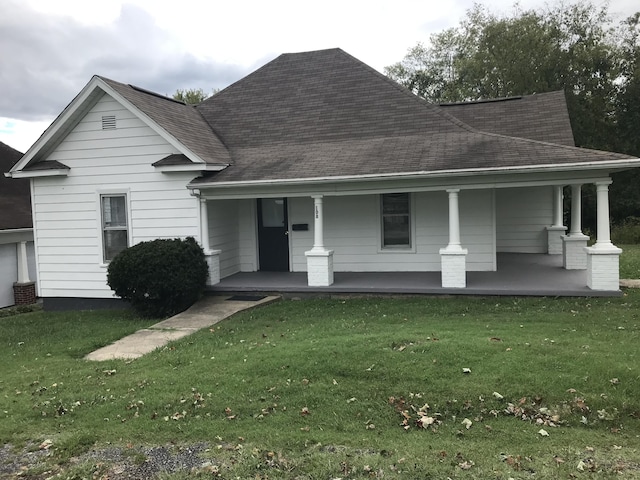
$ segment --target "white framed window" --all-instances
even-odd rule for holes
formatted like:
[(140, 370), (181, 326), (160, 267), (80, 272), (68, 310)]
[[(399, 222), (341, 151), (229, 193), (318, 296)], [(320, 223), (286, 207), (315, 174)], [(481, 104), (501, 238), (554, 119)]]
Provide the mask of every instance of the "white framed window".
[(121, 251), (129, 246), (129, 228), (128, 199), (126, 193), (109, 193), (107, 194), (101, 194), (99, 200), (101, 220), (101, 229), (102, 259), (104, 264), (108, 263)]
[(381, 211), (381, 245), (382, 249), (409, 249), (413, 248), (412, 235), (411, 208), (411, 198), (409, 193), (393, 193), (380, 195)]

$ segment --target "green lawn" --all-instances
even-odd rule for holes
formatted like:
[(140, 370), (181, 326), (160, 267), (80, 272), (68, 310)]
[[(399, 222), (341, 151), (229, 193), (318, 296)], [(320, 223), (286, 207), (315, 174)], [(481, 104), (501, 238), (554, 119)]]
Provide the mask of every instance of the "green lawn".
[(620, 278), (627, 279), (640, 279), (640, 244), (635, 244), (631, 245), (621, 245), (618, 247), (622, 248), (623, 252), (620, 257)]
[[(120, 446), (134, 450), (138, 445), (181, 445), (207, 442), (208, 468), (190, 474), (223, 478), (315, 479), (352, 478), (640, 478), (640, 291), (628, 290), (624, 297), (609, 299), (440, 298), (289, 300), (240, 314), (135, 361), (85, 362), (82, 355), (148, 323), (123, 313), (31, 313), (0, 319), (0, 442), (18, 447), (52, 441), (49, 472), (63, 472), (62, 478), (98, 477), (108, 466), (68, 461), (90, 448)], [(162, 478), (184, 478), (187, 473)]]

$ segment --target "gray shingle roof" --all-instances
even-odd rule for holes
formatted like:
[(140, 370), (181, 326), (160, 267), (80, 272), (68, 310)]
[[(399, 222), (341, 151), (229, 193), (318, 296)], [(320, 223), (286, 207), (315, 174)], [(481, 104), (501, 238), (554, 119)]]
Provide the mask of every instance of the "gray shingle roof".
[(99, 77), (127, 100), (148, 116), (161, 127), (208, 164), (231, 164), (231, 159), (225, 147), (196, 109), (192, 106), (145, 90), (140, 88), (118, 82), (104, 77)]
[(9, 171), (18, 160), (22, 157), (22, 153), (5, 144), (0, 141), (0, 230), (8, 229), (31, 228), (32, 224), (31, 203), (29, 181), (28, 179), (14, 179), (4, 177), (4, 173)]
[(545, 93), (525, 96), (483, 101), (443, 104), (439, 105), (446, 111), (477, 130), (515, 137), (525, 138), (564, 145), (575, 146), (565, 95), (563, 91)]
[(524, 167), (537, 165), (603, 161), (631, 158), (620, 154), (582, 149), (483, 132), (474, 129), (446, 112), (450, 108), (431, 105), (368, 66), (339, 49), (305, 53), (284, 54), (196, 107), (227, 147), (233, 159), (233, 165), (223, 171), (205, 176), (194, 183), (294, 179), (348, 175), (385, 174), (502, 167)]

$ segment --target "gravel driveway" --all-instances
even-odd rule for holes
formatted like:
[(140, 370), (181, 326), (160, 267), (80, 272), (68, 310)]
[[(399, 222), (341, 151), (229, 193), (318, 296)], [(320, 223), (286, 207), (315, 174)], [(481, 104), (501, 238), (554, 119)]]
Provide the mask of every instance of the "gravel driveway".
[(94, 478), (145, 480), (152, 479), (161, 474), (184, 472), (185, 473), (206, 473), (215, 476), (218, 468), (201, 456), (210, 450), (206, 442), (193, 445), (177, 447), (172, 445), (164, 446), (123, 448), (116, 447), (90, 451), (79, 457), (72, 458), (68, 465), (61, 467), (56, 465), (50, 450), (31, 445), (19, 450), (9, 445), (5, 445), (0, 448), (0, 479), (8, 479), (23, 476), (32, 480), (49, 478), (56, 474), (83, 464), (87, 464)]

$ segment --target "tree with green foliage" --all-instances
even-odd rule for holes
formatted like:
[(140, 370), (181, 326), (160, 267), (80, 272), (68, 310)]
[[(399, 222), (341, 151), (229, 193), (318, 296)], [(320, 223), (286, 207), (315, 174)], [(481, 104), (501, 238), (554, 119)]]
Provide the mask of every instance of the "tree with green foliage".
[[(615, 26), (606, 6), (598, 7), (591, 3), (559, 3), (544, 10), (521, 10), (516, 6), (511, 15), (498, 16), (477, 3), (458, 25), (431, 36), (429, 46), (419, 44), (412, 48), (402, 61), (386, 68), (386, 74), (433, 103), (453, 102), (524, 95), (560, 90), (565, 90), (576, 146), (615, 151), (640, 156), (640, 104), (639, 13)], [(611, 194), (612, 218), (619, 222), (629, 215), (640, 216), (640, 191), (637, 187), (640, 174), (634, 171), (615, 176)], [(592, 219), (586, 218), (585, 222), (588, 226)]]
[(215, 94), (218, 90), (214, 89), (210, 94), (206, 92), (201, 88), (193, 89), (177, 89), (173, 96), (174, 99), (181, 101), (187, 104), (193, 105), (198, 104)]

